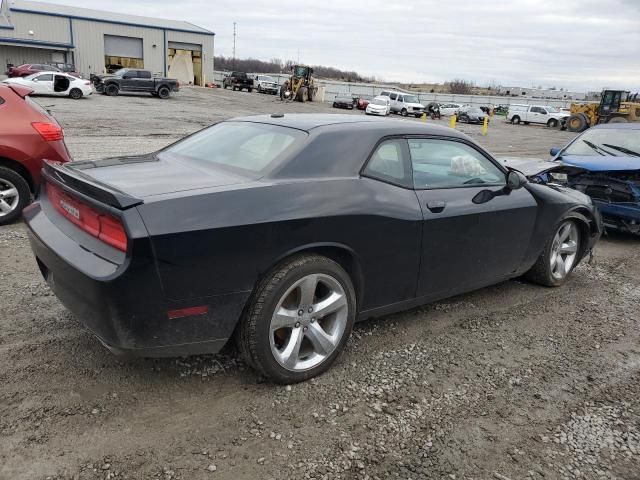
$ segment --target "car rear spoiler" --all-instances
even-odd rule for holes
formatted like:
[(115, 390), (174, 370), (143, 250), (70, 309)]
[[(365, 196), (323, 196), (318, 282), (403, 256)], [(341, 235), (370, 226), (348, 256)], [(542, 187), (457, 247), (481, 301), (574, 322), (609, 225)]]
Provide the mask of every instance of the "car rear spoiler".
[(100, 182), (78, 170), (73, 168), (72, 163), (63, 164), (49, 160), (44, 160), (43, 175), (46, 180), (89, 197), (102, 203), (122, 210), (130, 208), (144, 203), (142, 199), (136, 198), (109, 185)]

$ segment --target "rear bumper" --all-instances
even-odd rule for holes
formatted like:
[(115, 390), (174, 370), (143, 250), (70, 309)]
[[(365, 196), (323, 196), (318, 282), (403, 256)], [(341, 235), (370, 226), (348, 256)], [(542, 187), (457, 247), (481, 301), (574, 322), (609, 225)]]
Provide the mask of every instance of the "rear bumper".
[[(59, 228), (59, 220), (44, 201), (44, 210), (40, 201), (33, 204), (24, 211), (31, 246), (44, 279), (64, 306), (70, 311), (113, 353), (145, 357), (177, 356), (217, 352), (228, 342), (251, 292), (244, 292), (180, 301), (167, 300), (164, 296), (148, 238), (134, 239), (131, 251), (138, 260), (134, 261), (128, 258), (121, 264), (116, 264), (94, 254), (68, 235), (84, 234), (72, 224)], [(207, 305), (208, 312), (201, 315), (169, 319), (168, 311), (197, 306)], [(128, 215), (138, 215), (134, 208)]]

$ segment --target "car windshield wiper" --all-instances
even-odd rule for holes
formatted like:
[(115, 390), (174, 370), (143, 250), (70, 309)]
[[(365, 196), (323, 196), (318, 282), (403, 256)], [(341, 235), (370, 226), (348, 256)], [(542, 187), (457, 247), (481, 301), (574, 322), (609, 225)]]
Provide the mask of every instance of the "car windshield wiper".
[(619, 151), (628, 155), (640, 157), (640, 153), (634, 151), (627, 148), (609, 144), (603, 144), (603, 146)]
[(597, 145), (587, 140), (582, 139), (583, 142), (598, 153), (603, 156), (607, 155), (614, 156), (618, 156), (613, 153), (608, 151)]

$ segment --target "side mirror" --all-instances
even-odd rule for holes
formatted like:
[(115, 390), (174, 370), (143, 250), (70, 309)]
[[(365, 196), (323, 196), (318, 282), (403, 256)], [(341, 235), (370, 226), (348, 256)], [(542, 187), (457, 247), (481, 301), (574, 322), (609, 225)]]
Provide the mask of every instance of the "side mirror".
[(557, 147), (552, 147), (549, 152), (552, 157), (554, 157), (558, 155), (560, 153), (561, 149)]
[(516, 190), (522, 188), (528, 181), (527, 179), (520, 171), (510, 170), (507, 176), (507, 187), (511, 190)]

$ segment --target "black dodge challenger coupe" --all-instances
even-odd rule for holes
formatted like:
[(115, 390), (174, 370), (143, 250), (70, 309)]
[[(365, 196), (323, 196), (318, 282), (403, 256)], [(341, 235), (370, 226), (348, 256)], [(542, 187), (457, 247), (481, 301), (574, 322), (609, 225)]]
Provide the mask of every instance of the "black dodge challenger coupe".
[(500, 163), (470, 139), (454, 130), (411, 121), (337, 115), (278, 114), (234, 119), (218, 123), (151, 155), (45, 165), (43, 187), (37, 202), (25, 211), (31, 244), (43, 276), (60, 300), (113, 351), (144, 356), (172, 356), (217, 352), (233, 337), (246, 360), (264, 375), (281, 384), (301, 381), (324, 372), (341, 352), (356, 320), (387, 314), (526, 274), (531, 280), (550, 287), (562, 284), (575, 266), (589, 253), (602, 232), (599, 214), (587, 196), (558, 184), (548, 175), (529, 177)]

